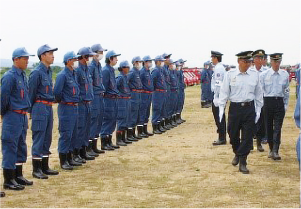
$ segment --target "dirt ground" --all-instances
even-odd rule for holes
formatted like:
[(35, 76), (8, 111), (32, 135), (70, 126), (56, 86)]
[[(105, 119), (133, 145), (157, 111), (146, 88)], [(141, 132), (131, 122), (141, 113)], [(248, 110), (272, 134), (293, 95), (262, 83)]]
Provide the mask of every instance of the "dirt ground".
[[(33, 208), (38, 207), (67, 207), (78, 208), (82, 207), (131, 208), (158, 207), (162, 208), (169, 207), (187, 208), (214, 207), (233, 207), (237, 208), (246, 207), (254, 207), (258, 208), (265, 207), (278, 208), (299, 207), (300, 185), (299, 170), (295, 152), (296, 140), (299, 132), (295, 125), (293, 118), (293, 113), (296, 101), (294, 83), (292, 83), (290, 100), (282, 131), (282, 141), (280, 152), (282, 160), (277, 162), (267, 158), (268, 152), (268, 146), (264, 144), (265, 152), (252, 151), (248, 158), (249, 176), (238, 172), (238, 168), (231, 165), (233, 155), (231, 147), (227, 138), (227, 145), (215, 147), (211, 143), (217, 138), (216, 129), (211, 111), (211, 109), (200, 109), (200, 86), (188, 87), (186, 91), (185, 109), (183, 115), (187, 122), (161, 135), (156, 135), (115, 151), (109, 152), (72, 171), (64, 171), (60, 169), (57, 150), (58, 133), (57, 128), (57, 116), (56, 111), (52, 145), (51, 166), (61, 171), (58, 176), (50, 176), (48, 180), (40, 180), (32, 178), (31, 157), (24, 166), (24, 177), (34, 181), (34, 186), (28, 186), (22, 191), (13, 191), (5, 190), (6, 197), (0, 199), (2, 207), (16, 207), (20, 208), (27, 207)], [(30, 148), (32, 143), (30, 130), (28, 130), (27, 142), (29, 147), (27, 156), (30, 156)], [(1, 179), (1, 188), (3, 180)]]

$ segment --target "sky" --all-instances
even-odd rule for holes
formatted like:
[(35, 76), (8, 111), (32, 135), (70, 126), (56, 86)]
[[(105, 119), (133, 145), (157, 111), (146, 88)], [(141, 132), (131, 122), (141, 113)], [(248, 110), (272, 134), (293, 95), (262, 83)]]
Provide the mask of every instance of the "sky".
[[(55, 63), (61, 63), (66, 52), (71, 51), (77, 52), (82, 47), (100, 43), (103, 47), (121, 54), (119, 61), (126, 60), (130, 62), (134, 56), (142, 56), (149, 55), (154, 57), (165, 52), (172, 54), (171, 58), (176, 60), (180, 58), (187, 60), (186, 67), (202, 67), (204, 62), (210, 59), (211, 50), (218, 51), (224, 54), (223, 59), (224, 64), (237, 64), (236, 54), (242, 51), (264, 49), (268, 54), (279, 52), (284, 54), (282, 64), (289, 64), (293, 65), (300, 62), (300, 26), (300, 0), (50, 0), (0, 0), (0, 59), (11, 59), (13, 50), (19, 47), (24, 47), (31, 53), (36, 54), (39, 47), (45, 44), (59, 48), (55, 55)], [(38, 63), (38, 57), (36, 56), (29, 60)]]

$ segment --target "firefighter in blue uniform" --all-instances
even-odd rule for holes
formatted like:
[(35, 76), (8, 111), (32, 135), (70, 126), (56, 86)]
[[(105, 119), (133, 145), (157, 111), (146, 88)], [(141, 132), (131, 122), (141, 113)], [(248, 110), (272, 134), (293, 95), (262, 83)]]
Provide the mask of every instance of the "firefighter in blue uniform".
[[(24, 47), (15, 49), (12, 55), (13, 64), (12, 69), (4, 74), (1, 80), (1, 108), (2, 130), (1, 138), (2, 146), (2, 155), (3, 153), (2, 164), (4, 181), (3, 185), (4, 189), (19, 190), (23, 190), (25, 185), (31, 185), (34, 183), (24, 178), (22, 172), (22, 164), (26, 162), (27, 156), (27, 152), (26, 137), (28, 126), (27, 112), (30, 107), (29, 92), (25, 70), (28, 64), (29, 56), (35, 56), (28, 53)], [(0, 195), (4, 197), (4, 193)]]
[(74, 166), (79, 166), (83, 164), (83, 160), (78, 158), (79, 154), (79, 150), (74, 148), (74, 146), (77, 142), (78, 138), (77, 134), (78, 124), (78, 114), (79, 92), (79, 87), (75, 73), (75, 69), (78, 65), (78, 60), (79, 55), (75, 55), (75, 54), (72, 50), (64, 55), (64, 60), (65, 67), (57, 76), (54, 88), (55, 101), (59, 103), (58, 108), (59, 130), (60, 136), (58, 142), (58, 150), (60, 161), (61, 168), (65, 170), (72, 170)]
[(129, 71), (130, 67), (128, 61), (121, 61), (118, 69), (120, 72), (116, 79), (116, 83), (119, 94), (118, 93), (117, 107), (118, 105), (117, 121), (116, 142), (117, 146), (125, 146), (132, 143), (132, 141), (139, 141), (136, 139), (131, 140), (131, 136), (130, 138), (129, 141), (126, 137), (126, 132), (129, 125), (130, 113), (130, 105), (131, 91), (128, 85), (127, 75)]
[(91, 102), (94, 98), (92, 79), (92, 77), (88, 68), (88, 64), (93, 60), (93, 56), (97, 54), (91, 51), (90, 47), (84, 47), (78, 50), (77, 55), (80, 55), (78, 59), (79, 59), (79, 65), (76, 69), (77, 83), (78, 81), (80, 92), (80, 101), (78, 105), (78, 139), (76, 144), (74, 148), (80, 150), (80, 157), (86, 160), (94, 160), (99, 154), (92, 152), (87, 152), (87, 148), (89, 144), (90, 135), (91, 113)]
[[(299, 93), (295, 109), (294, 116), (295, 121), (296, 125), (299, 129), (300, 131), (300, 91)], [(297, 157), (299, 164), (299, 170), (300, 168), (300, 146), (301, 132), (299, 132), (299, 135), (297, 140), (296, 149), (297, 153)]]
[(140, 71), (140, 76), (142, 84), (141, 102), (141, 106), (139, 114), (140, 120), (140, 122), (145, 125), (143, 125), (143, 133), (148, 136), (152, 136), (154, 134), (148, 132), (148, 128), (147, 128), (150, 115), (150, 111), (152, 98), (152, 94), (154, 90), (153, 82), (152, 81), (150, 71), (152, 67), (152, 63), (153, 59), (151, 59), (151, 57), (147, 55), (148, 56), (143, 57), (143, 67)]
[(33, 138), (32, 151), (33, 177), (40, 179), (48, 179), (48, 175), (56, 175), (59, 173), (57, 171), (49, 169), (49, 155), (51, 154), (50, 149), (52, 139), (53, 119), (53, 112), (52, 105), (54, 101), (53, 88), (52, 75), (52, 71), (50, 67), (54, 60), (54, 56), (53, 55), (54, 51), (57, 51), (57, 48), (51, 48), (47, 44), (40, 47), (37, 53), (40, 60), (39, 64), (31, 73), (29, 77), (29, 96), (32, 106), (30, 111), (32, 119), (32, 140)]
[(211, 81), (213, 72), (212, 67), (210, 63), (210, 61), (208, 61), (204, 63), (204, 68), (201, 74), (201, 107), (203, 108), (207, 108), (211, 107), (213, 99), (213, 93), (211, 90)]
[(106, 63), (105, 67), (103, 69), (103, 83), (105, 88), (104, 99), (104, 115), (101, 132), (101, 144), (102, 150), (112, 150), (117, 149), (120, 147), (117, 145), (113, 145), (112, 140), (112, 134), (114, 131), (116, 127), (117, 115), (117, 102), (118, 92), (115, 77), (115, 70), (113, 67), (117, 64), (118, 60), (117, 57), (121, 55), (112, 50), (107, 52), (105, 61)]
[(169, 130), (175, 126), (172, 126), (171, 123), (171, 115), (168, 114), (168, 110), (170, 109), (170, 84), (171, 86), (170, 79), (170, 72), (168, 67), (170, 58), (172, 54), (169, 54), (165, 53), (161, 56), (165, 59), (163, 68), (162, 70), (164, 75), (166, 86), (166, 90), (167, 90), (165, 94), (163, 109), (163, 118), (161, 122), (161, 128), (166, 131), (167, 130)]
[(156, 65), (154, 69), (151, 73), (151, 75), (153, 82), (154, 87), (154, 91), (152, 99), (152, 122), (153, 130), (154, 134), (161, 134), (166, 131), (166, 129), (162, 129), (161, 123), (162, 123), (163, 116), (163, 112), (164, 100), (166, 93), (166, 89), (167, 89), (165, 80), (163, 72), (164, 60), (164, 58), (160, 55), (155, 58), (155, 65)]
[(104, 105), (103, 100), (103, 96), (105, 89), (103, 83), (102, 67), (100, 63), (100, 61), (103, 57), (103, 52), (108, 50), (107, 49), (103, 49), (101, 45), (100, 44), (96, 44), (91, 47), (92, 51), (98, 55), (94, 55), (93, 59), (89, 67), (93, 82), (93, 86), (94, 98), (91, 104), (91, 116), (90, 137), (88, 153), (93, 152), (100, 154), (106, 152), (102, 150), (97, 149), (97, 141), (101, 130), (103, 118)]
[(181, 114), (183, 110), (185, 98), (185, 90), (186, 86), (184, 81), (184, 77), (183, 70), (182, 70), (185, 64), (186, 60), (180, 59), (179, 59), (176, 64), (177, 68), (178, 76), (178, 82), (179, 86), (178, 97), (178, 101), (179, 101), (177, 105), (177, 123), (180, 124), (186, 122), (186, 120), (182, 119)]
[(171, 115), (171, 125), (175, 127), (177, 126), (176, 109), (177, 109), (178, 97), (178, 79), (176, 69), (176, 62), (171, 59), (170, 58), (168, 67), (170, 72), (170, 105), (168, 111), (168, 115)]

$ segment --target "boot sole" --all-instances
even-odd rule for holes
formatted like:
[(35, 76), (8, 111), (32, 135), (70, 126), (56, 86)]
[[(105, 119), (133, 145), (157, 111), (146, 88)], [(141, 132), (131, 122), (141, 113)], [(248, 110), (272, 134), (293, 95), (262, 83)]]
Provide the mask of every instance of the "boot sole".
[(5, 189), (18, 191), (26, 189), (24, 188), (26, 187), (22, 188), (12, 188), (8, 186), (5, 186), (4, 184), (3, 188)]

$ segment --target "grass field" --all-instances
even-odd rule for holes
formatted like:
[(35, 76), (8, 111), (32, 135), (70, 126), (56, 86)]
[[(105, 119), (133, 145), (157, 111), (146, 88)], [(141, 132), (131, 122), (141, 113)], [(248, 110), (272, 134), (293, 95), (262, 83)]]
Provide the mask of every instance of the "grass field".
[[(30, 157), (24, 167), (24, 176), (34, 181), (34, 185), (26, 187), (24, 191), (6, 191), (6, 197), (0, 199), (2, 207), (41, 207), (45, 208), (50, 207), (116, 207), (136, 207), (183, 207), (187, 208), (210, 207), (270, 207), (274, 208), (283, 207), (299, 207), (300, 185), (299, 169), (296, 157), (295, 145), (299, 131), (296, 127), (293, 118), (293, 113), (296, 101), (294, 83), (292, 83), (289, 107), (285, 117), (282, 134), (282, 143), (280, 149), (281, 161), (277, 162), (267, 158), (268, 152), (268, 146), (264, 144), (265, 152), (261, 153), (255, 150), (250, 153), (248, 160), (249, 175), (245, 175), (238, 172), (238, 167), (234, 167), (230, 164), (233, 157), (232, 149), (227, 138), (227, 145), (215, 147), (212, 146), (212, 141), (216, 140), (217, 136), (211, 109), (200, 109), (200, 86), (186, 88), (186, 95), (185, 108), (183, 115), (187, 122), (161, 135), (157, 135), (112, 152), (107, 152), (96, 159), (70, 172), (61, 170), (59, 166), (57, 147), (58, 136), (56, 106), (55, 109), (55, 123), (53, 132), (52, 153), (50, 160), (52, 166), (60, 171), (59, 176), (50, 176), (48, 180), (33, 179), (31, 175), (32, 169)], [(30, 156), (30, 148), (32, 143), (30, 130), (28, 130), (27, 140), (28, 146), (28, 156)]]

